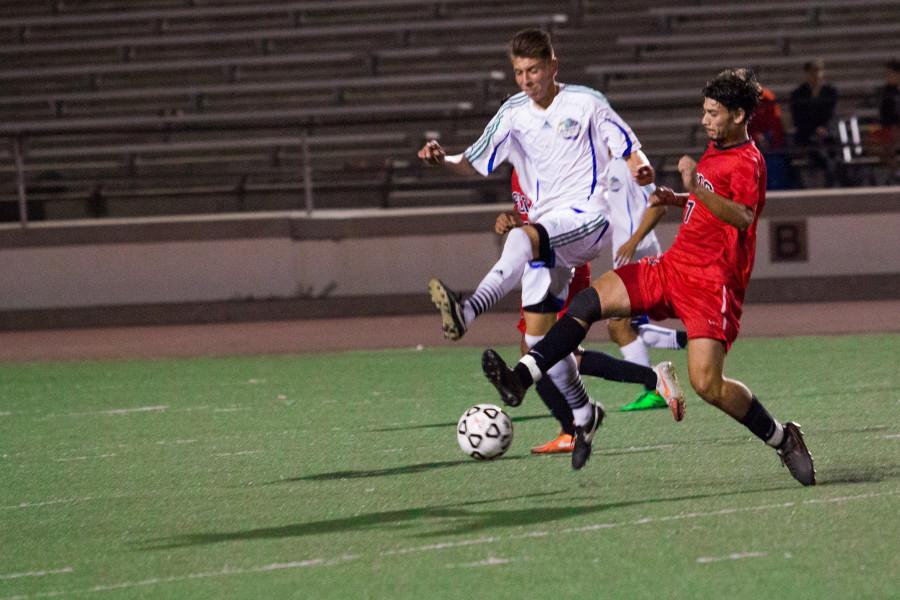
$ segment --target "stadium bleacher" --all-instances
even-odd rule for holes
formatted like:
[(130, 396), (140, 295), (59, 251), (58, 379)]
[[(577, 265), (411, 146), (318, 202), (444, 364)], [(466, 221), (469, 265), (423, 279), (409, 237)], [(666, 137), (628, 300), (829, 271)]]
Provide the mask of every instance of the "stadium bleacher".
[[(414, 153), (425, 137), (436, 134), (450, 151), (460, 151), (473, 140), (504, 98), (515, 90), (505, 55), (505, 40), (521, 26), (536, 25), (551, 29), (561, 58), (560, 80), (589, 84), (601, 89), (635, 129), (652, 159), (662, 168), (684, 152), (700, 152), (704, 141), (697, 136), (697, 93), (706, 77), (721, 67), (736, 64), (761, 67), (764, 81), (783, 101), (801, 78), (800, 65), (813, 56), (822, 56), (841, 95), (840, 114), (872, 114), (864, 104), (880, 81), (881, 65), (900, 51), (900, 2), (888, 0), (833, 0), (702, 5), (641, 1), (610, 10), (609, 3), (584, 1), (366, 0), (262, 2), (199, 0), (137, 0), (123, 11), (117, 3), (99, 0), (71, 3), (58, 0), (34, 3), (0, 2), (0, 83), (0, 135), (7, 140), (0, 147), (0, 204), (18, 202), (17, 176), (22, 176), (27, 197), (42, 204), (46, 219), (91, 215), (100, 197), (108, 215), (304, 207), (312, 195), (316, 207), (403, 206), (441, 201), (480, 202), (501, 198), (506, 188), (505, 171), (486, 181), (455, 181), (417, 164)], [(331, 144), (314, 140), (357, 140)], [(309, 140), (304, 153), (296, 141)]]

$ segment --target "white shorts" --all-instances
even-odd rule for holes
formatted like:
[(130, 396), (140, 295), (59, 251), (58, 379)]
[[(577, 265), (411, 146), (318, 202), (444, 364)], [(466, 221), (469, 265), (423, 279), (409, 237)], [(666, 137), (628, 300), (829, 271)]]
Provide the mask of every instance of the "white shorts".
[(543, 312), (552, 312), (556, 305), (561, 309), (568, 293), (568, 287), (576, 267), (590, 262), (598, 257), (610, 238), (608, 217), (602, 212), (585, 212), (570, 208), (560, 208), (549, 212), (541, 217), (537, 223), (543, 228), (547, 235), (546, 239), (542, 238), (541, 248), (543, 261), (533, 261), (526, 265), (522, 278), (522, 307), (528, 307), (545, 303), (546, 308)]

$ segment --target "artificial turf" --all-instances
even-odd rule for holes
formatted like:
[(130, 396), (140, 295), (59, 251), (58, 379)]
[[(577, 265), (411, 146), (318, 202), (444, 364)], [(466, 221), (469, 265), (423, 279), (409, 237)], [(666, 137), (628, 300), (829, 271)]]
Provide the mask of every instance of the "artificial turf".
[[(743, 339), (729, 355), (728, 374), (747, 383), (778, 419), (800, 421), (816, 461), (819, 485), (805, 489), (794, 481), (772, 452), (742, 427), (689, 392), (685, 422), (675, 424), (667, 410), (615, 413), (639, 391), (633, 386), (591, 380), (588, 389), (611, 410), (587, 468), (573, 473), (566, 457), (531, 457), (528, 448), (549, 439), (558, 430), (536, 395), (512, 410), (516, 437), (506, 457), (481, 463), (465, 457), (456, 446), (455, 423), (469, 404), (498, 401), (480, 372), (478, 349), (453, 347), (270, 357), (0, 365), (0, 598), (87, 597), (146, 598), (544, 598), (570, 594), (607, 598), (900, 598), (900, 336), (894, 335)], [(653, 352), (655, 360), (670, 356), (686, 381), (684, 353)]]

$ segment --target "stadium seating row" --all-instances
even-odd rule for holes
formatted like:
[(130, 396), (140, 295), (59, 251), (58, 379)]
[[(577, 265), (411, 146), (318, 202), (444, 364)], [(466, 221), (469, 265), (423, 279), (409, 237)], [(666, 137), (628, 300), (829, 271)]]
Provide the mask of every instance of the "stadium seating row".
[[(595, 84), (606, 93), (662, 167), (685, 151), (698, 152), (704, 142), (697, 134), (697, 92), (710, 73), (731, 63), (761, 66), (768, 86), (782, 99), (800, 79), (800, 65), (812, 55), (823, 55), (841, 92), (841, 111), (853, 112), (879, 82), (879, 64), (898, 52), (900, 3), (883, 0), (840, 0), (746, 4), (732, 1), (703, 7), (638, 0), (611, 12), (605, 3), (581, 1), (370, 0), (265, 2), (193, 0), (134, 0), (127, 11), (108, 0), (38, 2), (21, 11), (15, 2), (0, 0), (0, 54), (7, 64), (0, 72), (0, 135), (17, 141), (29, 195), (50, 205), (95, 195), (122, 199), (122, 214), (162, 211), (218, 210), (216, 206), (297, 207), (312, 182), (317, 206), (361, 206), (433, 202), (435, 197), (470, 202), (498, 197), (506, 191), (505, 173), (485, 182), (455, 181), (419, 167), (413, 155), (425, 136), (437, 135), (452, 152), (461, 150), (474, 139), (504, 97), (515, 90), (508, 72), (504, 41), (524, 24), (551, 27), (562, 62), (560, 80)], [(17, 174), (12, 144), (0, 144), (0, 172)], [(15, 201), (15, 189), (0, 184), (0, 202)], [(361, 143), (320, 144), (313, 140), (354, 140)], [(215, 194), (241, 199), (216, 204)], [(737, 19), (722, 18), (726, 8), (741, 16)], [(305, 131), (308, 155), (297, 144)], [(128, 194), (153, 201), (125, 201)], [(78, 215), (67, 208), (58, 214)]]

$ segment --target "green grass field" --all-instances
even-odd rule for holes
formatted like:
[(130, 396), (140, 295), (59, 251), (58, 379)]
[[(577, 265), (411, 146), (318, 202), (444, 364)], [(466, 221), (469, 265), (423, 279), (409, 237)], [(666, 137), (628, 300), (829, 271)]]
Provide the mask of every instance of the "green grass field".
[[(1, 365), (0, 377), (0, 598), (91, 597), (140, 598), (767, 598), (898, 598), (900, 589), (900, 335), (742, 339), (729, 357), (729, 375), (747, 382), (778, 419), (800, 421), (817, 464), (819, 486), (804, 489), (793, 480), (774, 454), (742, 427), (689, 393), (685, 422), (676, 425), (667, 410), (638, 413), (610, 412), (589, 465), (573, 473), (566, 457), (531, 457), (528, 449), (555, 434), (556, 426), (534, 394), (514, 410), (515, 440), (507, 456), (484, 464), (465, 457), (455, 443), (455, 422), (468, 405), (497, 399), (479, 371), (480, 350), (456, 347), (275, 357)], [(613, 410), (636, 395), (636, 387), (591, 380), (591, 393)], [(684, 379), (684, 354), (657, 352), (653, 358), (673, 357)]]

